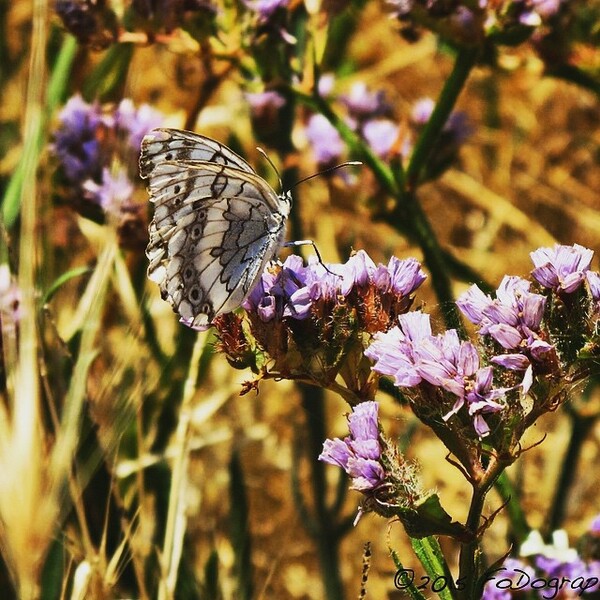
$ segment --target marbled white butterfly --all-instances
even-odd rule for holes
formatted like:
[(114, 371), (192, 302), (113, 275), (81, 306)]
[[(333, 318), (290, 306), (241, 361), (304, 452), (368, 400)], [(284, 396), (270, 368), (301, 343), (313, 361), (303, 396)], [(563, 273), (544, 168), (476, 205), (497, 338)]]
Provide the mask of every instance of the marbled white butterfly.
[(241, 305), (259, 279), (267, 263), (272, 259), (283, 244), (286, 223), (291, 207), (290, 191), (279, 194), (243, 159), (225, 146), (209, 138), (187, 131), (163, 128), (154, 130), (143, 138), (141, 147), (140, 176), (149, 180), (148, 191), (155, 208), (149, 228), (150, 239), (146, 251), (149, 260), (148, 277), (159, 285), (163, 299), (169, 302), (184, 324), (197, 329), (205, 329), (217, 315), (229, 312)]

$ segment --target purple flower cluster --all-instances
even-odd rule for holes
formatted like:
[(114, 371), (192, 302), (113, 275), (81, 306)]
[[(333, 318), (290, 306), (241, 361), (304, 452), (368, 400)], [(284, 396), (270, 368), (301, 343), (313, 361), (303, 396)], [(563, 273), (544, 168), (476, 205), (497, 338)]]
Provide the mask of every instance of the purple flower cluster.
[(261, 22), (268, 21), (279, 8), (285, 8), (288, 4), (288, 0), (242, 0), (247, 8), (257, 13)]
[[(364, 139), (376, 155), (383, 159), (388, 159), (394, 154), (406, 159), (411, 155), (415, 138), (429, 119), (435, 105), (432, 99), (421, 99), (415, 104), (410, 122), (411, 127), (401, 127), (397, 121), (390, 118), (392, 109), (385, 99), (383, 91), (372, 91), (361, 81), (355, 83), (347, 94), (337, 97), (347, 110), (346, 123)], [(336, 130), (323, 115), (314, 115), (309, 118), (306, 128), (306, 135), (317, 163), (324, 166), (332, 165), (340, 160), (346, 146)], [(460, 146), (471, 133), (464, 113), (456, 112), (451, 114), (432, 158), (434, 165), (433, 172), (438, 173), (454, 159)], [(333, 85), (332, 77), (327, 75), (326, 84), (319, 84), (320, 94), (329, 96)]]
[(589, 561), (583, 560), (576, 550), (569, 547), (568, 537), (564, 530), (554, 531), (552, 544), (545, 544), (539, 532), (534, 530), (520, 547), (520, 557), (528, 560), (531, 564), (515, 558), (507, 558), (502, 566), (488, 573), (486, 585), (484, 589), (483, 600), (507, 600), (518, 597), (520, 593), (527, 591), (536, 591), (539, 598), (573, 598), (596, 594), (600, 591), (600, 561), (594, 560)]
[(325, 440), (319, 460), (341, 467), (352, 479), (351, 488), (365, 493), (374, 491), (385, 482), (385, 471), (380, 461), (382, 452), (379, 436), (378, 419), (378, 402), (368, 401), (355, 406), (352, 413), (348, 416), (349, 436), (343, 439), (338, 438)]
[(511, 351), (491, 358), (491, 361), (508, 369), (525, 372), (522, 385), (524, 394), (528, 392), (533, 380), (533, 365), (541, 365), (552, 357), (554, 348), (542, 335), (541, 326), (546, 300), (544, 296), (530, 292), (530, 283), (518, 277), (505, 276), (496, 292), (495, 299), (484, 293), (475, 284), (456, 300), (459, 308), (471, 322), (479, 326), (479, 335), (490, 335), (503, 349)]
[(564, 0), (512, 0), (511, 5), (511, 12), (516, 15), (519, 23), (529, 27), (538, 27), (553, 16), (558, 13)]
[(367, 253), (361, 250), (355, 254), (344, 264), (331, 264), (325, 265), (319, 262), (310, 262), (305, 266), (301, 258), (293, 255), (288, 258), (277, 272), (267, 269), (242, 306), (249, 312), (256, 315), (263, 322), (288, 318), (296, 320), (303, 320), (315, 313), (316, 306), (323, 303), (338, 304), (355, 304), (359, 313), (368, 308), (367, 295), (378, 294), (379, 309), (390, 310), (393, 301), (400, 302), (408, 308), (407, 301), (412, 293), (419, 287), (426, 277), (417, 260), (411, 258), (403, 260), (392, 257), (387, 266), (380, 264), (376, 266)]
[(305, 130), (305, 134), (312, 151), (315, 160), (318, 165), (325, 167), (334, 165), (339, 161), (345, 150), (345, 145), (340, 135), (333, 125), (329, 122), (327, 118), (319, 114), (314, 114), (309, 117)]
[(577, 244), (571, 246), (555, 244), (552, 248), (539, 248), (530, 254), (535, 267), (531, 274), (543, 287), (551, 289), (558, 294), (570, 294), (576, 291), (586, 279), (594, 253), (593, 251)]
[(58, 160), (63, 174), (69, 185), (69, 194), (86, 198), (106, 211), (116, 210), (129, 202), (134, 188), (132, 181), (137, 175), (133, 172), (129, 173), (127, 167), (136, 168), (142, 138), (150, 130), (162, 124), (163, 117), (158, 111), (145, 104), (136, 108), (131, 99), (123, 99), (113, 111), (96, 103), (88, 104), (78, 94), (68, 101), (59, 116), (59, 126), (55, 132), (52, 150)]
[(392, 376), (397, 387), (416, 387), (426, 382), (451, 394), (456, 398), (453, 406), (443, 414), (444, 420), (448, 420), (465, 406), (473, 423), (473, 427), (480, 438), (487, 436), (491, 430), (484, 416), (503, 410), (503, 405), (497, 401), (506, 394), (507, 389), (493, 387), (493, 367), (481, 367), (478, 353), (473, 343), (460, 340), (455, 329), (436, 335), (432, 334), (429, 316), (420, 312), (412, 312), (399, 316), (399, 325), (384, 333), (377, 334), (373, 343), (365, 352), (366, 356), (375, 361), (374, 370), (380, 374)]
[(100, 139), (101, 135), (101, 129), (112, 127), (112, 119), (105, 114), (98, 103), (89, 104), (84, 101), (81, 96), (77, 95), (69, 99), (59, 115), (60, 126), (55, 133), (52, 149), (60, 161), (64, 174), (71, 183), (80, 183), (89, 178), (97, 177), (102, 168)]

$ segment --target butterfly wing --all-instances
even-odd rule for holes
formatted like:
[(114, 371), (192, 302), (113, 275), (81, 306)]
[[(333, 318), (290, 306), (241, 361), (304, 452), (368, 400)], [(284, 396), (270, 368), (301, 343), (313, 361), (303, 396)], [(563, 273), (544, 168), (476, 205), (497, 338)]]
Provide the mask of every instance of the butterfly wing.
[[(150, 239), (146, 252), (150, 262), (148, 273), (150, 279), (158, 283), (163, 296), (187, 325), (200, 329), (207, 327), (215, 316), (231, 311), (241, 304), (257, 282), (267, 262), (272, 259), (283, 241), (289, 204), (281, 200), (270, 186), (252, 170), (247, 163), (227, 149), (210, 140), (211, 148), (187, 147), (183, 150), (180, 144), (183, 132), (177, 132), (172, 150), (165, 146), (163, 130), (159, 130), (159, 140), (152, 134), (144, 139), (140, 161), (142, 175), (148, 178), (150, 198), (155, 205), (155, 213), (149, 229)], [(230, 162), (207, 162), (196, 157), (207, 156), (208, 152)], [(198, 146), (208, 139), (190, 134)], [(239, 161), (248, 168), (241, 170)]]
[(176, 129), (160, 128), (154, 130), (143, 138), (140, 160), (140, 173), (142, 178), (150, 177), (155, 165), (165, 162), (196, 161), (223, 165), (254, 174), (254, 169), (241, 157), (225, 146), (207, 137), (192, 132)]

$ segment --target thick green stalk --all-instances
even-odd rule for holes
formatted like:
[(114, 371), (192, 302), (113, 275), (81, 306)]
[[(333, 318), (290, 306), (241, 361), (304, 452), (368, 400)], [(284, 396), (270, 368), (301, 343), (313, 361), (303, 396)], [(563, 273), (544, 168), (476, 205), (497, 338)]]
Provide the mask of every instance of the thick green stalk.
[(429, 120), (425, 126), (414, 147), (406, 173), (407, 190), (412, 191), (418, 185), (420, 177), (426, 165), (430, 154), (455, 106), (456, 102), (477, 59), (478, 49), (469, 47), (459, 49), (453, 69), (444, 86)]

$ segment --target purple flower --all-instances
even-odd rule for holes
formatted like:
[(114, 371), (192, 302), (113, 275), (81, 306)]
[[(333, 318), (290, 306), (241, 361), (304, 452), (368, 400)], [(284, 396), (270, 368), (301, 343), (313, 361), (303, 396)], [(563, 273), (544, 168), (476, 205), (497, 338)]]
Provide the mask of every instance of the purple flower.
[(410, 296), (425, 279), (421, 266), (415, 259), (400, 260), (392, 256), (387, 267), (381, 264), (376, 266), (367, 253), (361, 250), (353, 254), (345, 264), (323, 264), (313, 256), (305, 267), (299, 256), (289, 256), (277, 272), (269, 266), (242, 306), (251, 314), (256, 314), (263, 323), (281, 319), (304, 320), (309, 317), (318, 319), (331, 314), (337, 309), (354, 312), (353, 320), (359, 329), (371, 333), (389, 328), (389, 321), (408, 309), (412, 300)]
[(363, 136), (369, 145), (378, 156), (382, 158), (387, 158), (398, 140), (400, 129), (398, 125), (392, 121), (387, 119), (374, 119), (368, 121), (363, 125), (362, 130)]
[(522, 392), (527, 393), (532, 373), (527, 371), (531, 366), (531, 361), (543, 362), (554, 347), (540, 337), (540, 328), (546, 300), (544, 296), (529, 292), (530, 282), (518, 277), (505, 276), (497, 291), (495, 300), (485, 294), (475, 285), (470, 288), (458, 298), (457, 303), (460, 309), (474, 324), (479, 325), (479, 334), (489, 335), (505, 349), (513, 352), (493, 357), (490, 361), (509, 369), (526, 371)]
[(521, 8), (521, 13), (519, 16), (519, 22), (523, 25), (534, 27), (541, 25), (543, 21), (548, 19), (558, 12), (561, 6), (562, 0), (518, 0), (514, 3)]
[(375, 335), (373, 343), (366, 349), (365, 355), (376, 363), (372, 369), (381, 374), (394, 377), (394, 384), (399, 387), (412, 387), (419, 384), (422, 380), (414, 365), (417, 358), (415, 348), (422, 340), (429, 339), (432, 335), (429, 315), (416, 311), (399, 316), (399, 327), (395, 327), (384, 333), (379, 333)]
[[(471, 127), (469, 126), (467, 114), (461, 111), (456, 111), (451, 113), (443, 129), (444, 134), (450, 137), (450, 141), (456, 144), (459, 144), (465, 141), (471, 133)], [(428, 122), (435, 107), (435, 103), (433, 99), (426, 97), (420, 99), (415, 102), (412, 109), (411, 118), (414, 124), (419, 127), (423, 127)]]
[(588, 285), (589, 290), (593, 300), (597, 302), (600, 301), (600, 273), (593, 271), (586, 271), (585, 274)]
[(267, 91), (256, 93), (244, 93), (245, 97), (249, 104), (253, 115), (260, 119), (265, 116), (269, 115), (283, 107), (285, 103), (285, 98), (277, 92), (272, 90), (267, 90)]
[(259, 17), (261, 21), (266, 21), (281, 7), (287, 7), (288, 3), (288, 0), (243, 0), (246, 7), (258, 13)]
[(432, 98), (425, 97), (416, 101), (413, 106), (411, 116), (413, 122), (417, 125), (423, 126), (428, 122), (435, 107), (435, 102)]
[(341, 96), (341, 100), (346, 106), (352, 117), (359, 119), (380, 115), (388, 111), (388, 106), (385, 100), (384, 92), (381, 90), (374, 92), (370, 91), (364, 82), (358, 81), (352, 85), (349, 94)]
[(325, 440), (323, 447), (323, 452), (319, 455), (319, 460), (338, 466), (344, 469), (352, 479), (352, 488), (364, 492), (374, 491), (383, 484), (385, 479), (385, 471), (380, 463), (381, 455), (381, 446), (379, 441), (378, 416), (378, 410), (379, 406), (377, 402), (364, 402), (354, 407), (353, 411), (348, 417), (350, 435), (343, 440), (338, 438)]
[(600, 514), (598, 514), (593, 520), (591, 524), (590, 523), (589, 531), (595, 534), (600, 534)]
[(298, 320), (302, 320), (308, 316), (311, 304), (310, 298), (304, 293), (299, 293), (306, 289), (308, 271), (300, 257), (291, 254), (284, 262), (280, 271), (274, 275), (267, 267), (259, 281), (242, 305), (247, 311), (256, 313), (261, 321), (266, 322), (285, 316), (289, 316)]
[(383, 292), (387, 292), (391, 291), (404, 297), (408, 296), (416, 290), (426, 279), (426, 275), (423, 271), (419, 262), (413, 258), (401, 260), (393, 256), (389, 260), (387, 268), (380, 264), (372, 275), (373, 281), (378, 288)]
[(555, 244), (553, 248), (540, 248), (530, 254), (532, 260), (536, 268), (532, 271), (532, 275), (542, 286), (552, 289), (556, 292), (570, 294), (577, 290), (585, 278), (585, 274), (589, 269), (594, 252), (577, 244), (571, 246)]
[(345, 149), (345, 145), (338, 132), (324, 116), (319, 114), (310, 116), (305, 132), (309, 143), (316, 161), (320, 165), (329, 165), (339, 160)]
[(119, 104), (115, 113), (115, 122), (118, 129), (127, 132), (129, 146), (137, 152), (139, 151), (142, 139), (151, 130), (161, 126), (163, 124), (164, 118), (161, 112), (144, 103), (140, 105), (137, 109), (131, 99), (123, 99)]
[(14, 324), (20, 320), (23, 316), (23, 310), (21, 304), (21, 292), (15, 279), (11, 274), (8, 264), (0, 264), (0, 322), (5, 333), (14, 328)]
[(486, 436), (490, 430), (483, 415), (500, 411), (504, 406), (495, 401), (505, 395), (507, 388), (493, 388), (493, 371), (491, 367), (480, 368), (479, 356), (473, 343), (460, 341), (456, 330), (449, 330), (437, 336), (432, 336), (429, 316), (418, 312), (414, 312), (399, 316), (399, 326), (385, 333), (377, 334), (372, 345), (365, 351), (365, 355), (375, 361), (374, 370), (382, 374), (394, 376), (395, 385), (402, 387), (414, 387), (425, 381), (450, 393), (456, 397), (453, 408), (442, 417), (447, 420), (466, 406), (472, 419), (475, 430), (480, 437)]
[(404, 16), (410, 13), (413, 8), (415, 4), (415, 0), (386, 0), (386, 2), (393, 10), (394, 16), (400, 17)]
[(100, 106), (96, 103), (92, 105), (85, 102), (80, 96), (76, 95), (69, 99), (59, 115), (60, 126), (55, 133), (52, 149), (60, 161), (66, 177), (73, 183), (81, 183), (88, 178), (98, 176), (101, 166), (101, 150), (98, 135), (99, 129), (104, 126), (112, 126), (112, 120), (104, 116)]
[(320, 76), (318, 82), (317, 89), (319, 96), (326, 98), (332, 95), (334, 89), (335, 83), (335, 73), (325, 73)]
[[(529, 582), (536, 577), (535, 572), (532, 568), (516, 558), (507, 558), (504, 562), (502, 566), (488, 573), (487, 580), (481, 600), (509, 600), (513, 597), (508, 588), (523, 590), (531, 589)], [(509, 586), (508, 579), (512, 582)]]
[(134, 189), (134, 187), (124, 170), (119, 170), (114, 176), (108, 168), (104, 168), (102, 174), (102, 182), (99, 184), (93, 180), (89, 179), (83, 183), (83, 188), (89, 198), (100, 206), (107, 212), (118, 213), (120, 208), (130, 202)]

